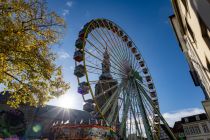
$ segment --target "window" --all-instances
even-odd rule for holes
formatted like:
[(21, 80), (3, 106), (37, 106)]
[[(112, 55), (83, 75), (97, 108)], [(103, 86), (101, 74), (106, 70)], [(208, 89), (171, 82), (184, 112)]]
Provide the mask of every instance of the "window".
[(185, 122), (189, 122), (188, 119), (189, 118), (184, 118)]
[(189, 131), (188, 127), (185, 127), (184, 129), (185, 135), (189, 135)]
[(201, 132), (199, 126), (194, 126), (194, 129), (196, 134), (200, 134)]
[(200, 121), (200, 118), (198, 114), (196, 117), (197, 122), (199, 119)]
[(204, 133), (209, 133), (210, 132), (208, 127), (207, 124), (203, 124), (202, 126)]
[(193, 126), (190, 127), (191, 133), (191, 134), (195, 134), (195, 131)]

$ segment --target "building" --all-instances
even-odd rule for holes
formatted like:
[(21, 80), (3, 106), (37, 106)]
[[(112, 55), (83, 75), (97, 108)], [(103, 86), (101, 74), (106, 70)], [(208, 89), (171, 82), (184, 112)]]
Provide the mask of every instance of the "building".
[(207, 118), (206, 114), (204, 113), (202, 114), (201, 114), (185, 117), (181, 119), (181, 121), (184, 131), (184, 135), (185, 135), (187, 140), (210, 140), (210, 122)]
[(185, 117), (181, 118), (181, 121), (179, 121), (175, 122), (173, 129), (173, 133), (174, 133), (177, 139), (178, 140), (210, 140), (210, 122), (207, 118), (206, 114), (204, 113), (200, 114)]
[(169, 17), (174, 30), (181, 49), (184, 54), (189, 65), (190, 70), (189, 71), (191, 75), (194, 82), (195, 86), (200, 86), (204, 93), (205, 99), (206, 100), (202, 102), (205, 110), (208, 116), (210, 117), (210, 13), (210, 0), (172, 0), (172, 4), (174, 11), (174, 15)]
[(181, 121), (176, 121), (178, 122), (175, 122), (173, 129), (172, 129), (174, 134), (177, 139), (178, 140), (185, 140), (186, 138), (184, 132), (183, 126)]

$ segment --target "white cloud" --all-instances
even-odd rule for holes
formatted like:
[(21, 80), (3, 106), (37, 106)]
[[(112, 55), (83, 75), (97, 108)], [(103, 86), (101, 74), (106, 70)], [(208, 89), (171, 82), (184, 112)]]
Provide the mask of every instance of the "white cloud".
[(72, 1), (68, 1), (66, 4), (68, 7), (72, 7), (73, 2)]
[(71, 57), (70, 56), (67, 52), (63, 51), (61, 51), (57, 53), (59, 58), (64, 59)]
[(169, 125), (169, 126), (173, 127), (173, 126), (176, 121), (180, 121), (182, 117), (185, 117), (198, 114), (203, 113), (204, 113), (204, 110), (199, 108), (191, 108), (189, 109), (185, 109), (172, 112), (163, 113), (163, 117), (165, 118)]
[(62, 15), (65, 16), (69, 14), (69, 10), (68, 9), (64, 9)]

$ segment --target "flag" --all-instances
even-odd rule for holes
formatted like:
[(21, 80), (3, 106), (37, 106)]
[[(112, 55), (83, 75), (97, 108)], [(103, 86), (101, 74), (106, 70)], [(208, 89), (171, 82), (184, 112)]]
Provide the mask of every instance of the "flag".
[(80, 122), (81, 125), (83, 122), (83, 118)]

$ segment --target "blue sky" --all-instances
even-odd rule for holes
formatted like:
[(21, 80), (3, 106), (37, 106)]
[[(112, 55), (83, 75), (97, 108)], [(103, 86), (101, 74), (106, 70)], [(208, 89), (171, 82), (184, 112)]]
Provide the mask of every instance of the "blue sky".
[(144, 0), (94, 0), (48, 0), (48, 8), (55, 11), (65, 19), (67, 23), (67, 27), (64, 39), (57, 45), (53, 46), (53, 51), (57, 52), (58, 55), (57, 64), (63, 66), (64, 79), (71, 84), (71, 88), (67, 93), (67, 94), (57, 99), (50, 101), (49, 104), (58, 105), (62, 106), (64, 99), (67, 100), (69, 107), (77, 109), (82, 109), (83, 102), (81, 96), (76, 92), (77, 86), (76, 78), (73, 74), (74, 64), (73, 58), (74, 46), (75, 41), (77, 38), (78, 33), (83, 25), (92, 19), (97, 18), (105, 18), (113, 21), (123, 28), (136, 44), (141, 52), (148, 66), (154, 80), (158, 95), (161, 112), (165, 114), (165, 118), (174, 116), (175, 114), (180, 117), (180, 112), (184, 116), (202, 112), (202, 108), (201, 101), (205, 99), (202, 91), (199, 87), (195, 87), (189, 73), (189, 68), (185, 58), (178, 45), (175, 35), (169, 22), (168, 16), (172, 15), (173, 13), (170, 0), (153, 0), (148, 1)]

